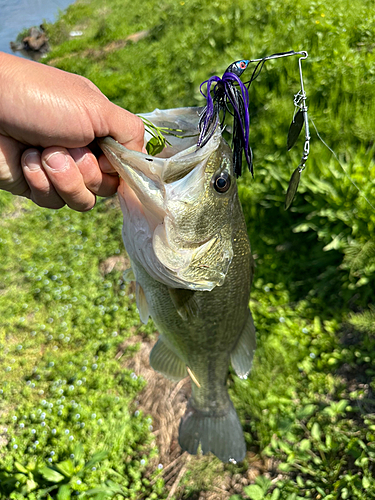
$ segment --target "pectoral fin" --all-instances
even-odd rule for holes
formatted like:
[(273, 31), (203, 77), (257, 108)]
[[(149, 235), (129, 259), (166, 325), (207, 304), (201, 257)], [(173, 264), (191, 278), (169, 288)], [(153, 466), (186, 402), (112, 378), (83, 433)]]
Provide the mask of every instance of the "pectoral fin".
[(197, 316), (198, 310), (198, 305), (195, 300), (195, 296), (196, 292), (191, 290), (181, 289), (169, 288), (169, 293), (172, 301), (178, 313), (182, 319), (186, 321), (193, 317)]
[(136, 286), (136, 302), (140, 317), (141, 321), (145, 324), (147, 324), (149, 316), (149, 310), (146, 298), (143, 289), (139, 284), (137, 281)]
[(246, 379), (251, 369), (256, 345), (256, 341), (255, 328), (252, 316), (249, 310), (249, 316), (237, 344), (231, 354), (231, 363), (237, 375), (242, 379)]
[(123, 280), (126, 282), (131, 282), (136, 280), (133, 269), (131, 267), (127, 269), (126, 269), (123, 274)]
[(150, 365), (155, 371), (159, 372), (167, 378), (173, 381), (178, 381), (186, 377), (187, 375), (186, 367), (182, 360), (167, 346), (161, 337), (160, 337), (150, 353)]

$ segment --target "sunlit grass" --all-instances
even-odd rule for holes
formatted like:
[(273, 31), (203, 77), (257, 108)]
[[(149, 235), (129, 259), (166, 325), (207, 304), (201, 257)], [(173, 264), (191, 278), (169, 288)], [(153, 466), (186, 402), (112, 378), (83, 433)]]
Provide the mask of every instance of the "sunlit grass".
[[(84, 491), (117, 474), (127, 474), (135, 467), (135, 477), (129, 483), (129, 497), (139, 491), (152, 492), (155, 488), (147, 489), (143, 481), (153, 450), (149, 419), (137, 413), (132, 401), (144, 384), (136, 375), (123, 368), (115, 358), (118, 345), (135, 331), (152, 332), (152, 326), (141, 328), (133, 300), (129, 297), (119, 271), (115, 270), (104, 276), (99, 267), (100, 263), (121, 253), (120, 228), (122, 219), (119, 210), (110, 202), (102, 203), (86, 218), (69, 210), (53, 211), (40, 209), (25, 201), (21, 206), (16, 217), (3, 218), (0, 234), (1, 255), (0, 346), (1, 369), (0, 398), (1, 427), (4, 443), (2, 450), (2, 466), (11, 469), (17, 462), (25, 464), (40, 460), (52, 466), (74, 457), (78, 443), (82, 446), (82, 457), (90, 458), (97, 451), (107, 451), (106, 457), (83, 475), (72, 474), (66, 481), (72, 491)], [(32, 494), (33, 488), (26, 480), (17, 490)], [(130, 347), (127, 354), (135, 351)]]
[[(230, 376), (230, 391), (241, 418), (249, 448), (281, 462), (272, 482), (264, 476), (236, 495), (254, 500), (341, 499), (370, 499), (375, 497), (374, 470), (374, 316), (371, 307), (375, 291), (374, 211), (312, 130), (311, 152), (294, 202), (288, 213), (283, 210), (285, 191), (291, 174), (299, 163), (303, 145), (302, 137), (290, 152), (286, 152), (286, 137), (293, 114), (293, 95), (300, 89), (296, 59), (270, 62), (250, 89), (250, 139), (254, 152), (255, 179), (246, 174), (239, 181), (239, 190), (257, 267), (251, 302), (258, 333), (258, 346), (253, 372), (247, 381)], [(83, 215), (68, 210), (50, 211), (17, 202), (3, 192), (0, 197), (0, 211), (3, 215), (0, 230), (0, 372), (0, 426), (9, 429), (1, 435), (0, 461), (14, 490), (12, 498), (33, 498), (29, 492), (48, 487), (47, 473), (34, 475), (38, 488), (27, 483), (27, 473), (14, 469), (17, 463), (40, 461), (42, 468), (75, 459), (74, 470), (55, 483), (50, 495), (61, 500), (68, 487), (70, 492), (102, 488), (89, 494), (95, 497), (166, 498), (161, 480), (149, 482), (158, 462), (149, 459), (153, 444), (147, 416), (138, 413), (132, 401), (144, 383), (122, 367), (115, 357), (120, 341), (137, 333), (150, 334), (153, 325), (140, 326), (138, 314), (118, 269), (104, 275), (99, 265), (109, 257), (122, 255), (121, 213), (110, 201)], [(49, 30), (53, 50), (44, 61), (91, 78), (112, 101), (137, 113), (159, 108), (202, 105), (199, 84), (213, 74), (220, 75), (232, 60), (254, 58), (285, 50), (308, 50), (309, 56), (303, 67), (309, 110), (323, 139), (335, 150), (346, 172), (373, 205), (375, 200), (373, 149), (375, 110), (374, 36), (375, 18), (370, 0), (336, 0), (331, 3), (266, 0), (163, 2), (162, 8), (152, 0), (142, 2), (93, 0), (76, 2)], [(217, 471), (217, 461), (206, 474), (194, 461), (183, 480), (184, 492), (176, 493), (178, 498), (189, 498), (208, 486)], [(136, 43), (125, 40), (128, 36), (145, 29), (147, 35)], [(84, 468), (94, 453), (107, 451), (93, 467)], [(233, 474), (243, 474), (246, 464), (226, 466)], [(82, 37), (70, 38), (71, 30), (83, 31)]]

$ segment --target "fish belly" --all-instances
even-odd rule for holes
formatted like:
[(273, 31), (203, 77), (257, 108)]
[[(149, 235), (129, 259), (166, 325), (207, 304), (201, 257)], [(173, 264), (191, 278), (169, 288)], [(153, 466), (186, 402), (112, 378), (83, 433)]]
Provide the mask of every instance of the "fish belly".
[[(149, 313), (160, 333), (159, 340), (151, 352), (150, 361), (152, 367), (174, 381), (184, 378), (189, 373), (192, 380), (192, 396), (188, 403), (186, 413), (182, 418), (179, 429), (179, 442), (182, 449), (196, 455), (200, 444), (203, 455), (211, 451), (223, 462), (244, 460), (246, 448), (241, 425), (226, 388), (226, 381), (231, 353), (241, 332), (248, 313), (246, 301), (246, 307), (240, 305), (238, 311), (233, 304), (233, 316), (220, 318), (222, 308), (222, 295), (228, 293), (223, 285), (210, 292), (193, 292), (182, 290), (171, 290), (165, 285), (151, 278), (137, 262), (132, 263), (137, 282), (143, 289), (147, 301)], [(187, 297), (192, 309), (186, 312), (176, 309), (176, 300), (173, 300), (178, 292)]]

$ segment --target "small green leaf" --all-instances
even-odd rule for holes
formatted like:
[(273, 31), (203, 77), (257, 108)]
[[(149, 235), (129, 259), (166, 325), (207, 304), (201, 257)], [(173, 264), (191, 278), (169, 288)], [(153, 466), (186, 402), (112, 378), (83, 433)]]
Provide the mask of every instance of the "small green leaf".
[(296, 500), (297, 498), (297, 494), (295, 493), (293, 493), (289, 495), (286, 500)]
[(311, 444), (310, 440), (306, 439), (303, 439), (300, 443), (300, 449), (301, 451), (305, 451), (311, 449)]
[(90, 489), (85, 492), (84, 495), (90, 497), (90, 499), (92, 495), (95, 495), (95, 500), (97, 500), (100, 498), (108, 498), (108, 497), (112, 498), (115, 494), (120, 493), (121, 495), (122, 491), (120, 487), (120, 490), (113, 488), (105, 484), (103, 484), (98, 487)]
[(122, 490), (121, 486), (117, 483), (111, 480), (107, 480), (106, 483), (107, 487), (108, 485), (109, 490), (113, 492), (120, 493), (122, 492)]
[(41, 468), (39, 471), (42, 476), (48, 481), (52, 482), (57, 483), (63, 480), (64, 476), (55, 470), (46, 466), (46, 467)]
[(103, 450), (104, 451), (101, 451), (94, 453), (91, 459), (86, 463), (84, 468), (86, 469), (90, 468), (96, 464), (96, 463), (100, 462), (105, 459), (108, 455), (108, 452)]
[(284, 453), (289, 454), (292, 452), (292, 449), (290, 445), (289, 444), (282, 441), (279, 441), (279, 447)]
[(28, 479), (26, 483), (27, 488), (27, 492), (29, 493), (34, 490), (38, 487), (38, 483), (37, 483), (32, 479)]
[(33, 461), (31, 462), (29, 462), (26, 467), (28, 471), (34, 471), (40, 467), (41, 465), (40, 463)]
[(244, 488), (244, 492), (249, 496), (251, 500), (260, 500), (264, 499), (264, 493), (261, 487), (253, 484), (248, 486)]
[(344, 500), (346, 500), (348, 498), (349, 494), (349, 492), (347, 488), (343, 488), (341, 491), (341, 498)]
[(18, 462), (15, 462), (15, 467), (19, 472), (27, 474), (28, 472), (28, 471), (23, 465)]
[(297, 476), (296, 479), (296, 481), (299, 487), (304, 488), (305, 485), (303, 480), (301, 476)]
[(57, 485), (53, 485), (47, 488), (41, 489), (38, 490), (38, 498), (42, 498), (47, 497), (48, 500), (52, 498), (51, 497), (49, 494), (48, 496), (49, 492), (50, 492), (57, 488)]
[(289, 472), (291, 467), (290, 466), (289, 464), (285, 463), (281, 463), (278, 465), (278, 469), (282, 472)]
[(69, 485), (68, 484), (64, 484), (60, 486), (57, 495), (57, 500), (70, 500), (71, 498), (71, 489)]
[(279, 488), (276, 488), (272, 493), (270, 500), (279, 500), (280, 496), (280, 492)]
[(84, 458), (84, 451), (83, 446), (79, 443), (75, 446), (74, 451), (74, 460), (77, 462)]
[(273, 436), (272, 435), (271, 441), (271, 445), (274, 449), (278, 449), (278, 443), (277, 439)]
[(161, 152), (164, 149), (165, 145), (158, 137), (152, 137), (148, 142), (146, 145), (146, 149), (148, 154), (154, 156)]
[(306, 419), (312, 415), (315, 411), (316, 407), (316, 405), (312, 404), (308, 404), (298, 411), (296, 415), (297, 418), (303, 420), (301, 419)]
[(75, 471), (73, 462), (69, 459), (68, 460), (55, 464), (56, 469), (69, 478), (73, 476)]
[(261, 487), (264, 493), (267, 493), (272, 483), (271, 480), (266, 477), (262, 475), (260, 475), (255, 479), (255, 483)]
[(371, 484), (369, 479), (365, 476), (364, 476), (362, 480), (362, 485), (364, 489), (365, 489), (369, 488)]
[(110, 494), (104, 492), (100, 492), (95, 495), (94, 500), (108, 500), (109, 498), (113, 498), (113, 494), (112, 493)]
[(321, 437), (321, 433), (319, 424), (316, 422), (315, 422), (312, 427), (311, 431), (311, 435), (315, 440), (320, 441)]
[(349, 403), (349, 401), (347, 400), (341, 400), (337, 405), (336, 407), (337, 413), (341, 413), (344, 412)]

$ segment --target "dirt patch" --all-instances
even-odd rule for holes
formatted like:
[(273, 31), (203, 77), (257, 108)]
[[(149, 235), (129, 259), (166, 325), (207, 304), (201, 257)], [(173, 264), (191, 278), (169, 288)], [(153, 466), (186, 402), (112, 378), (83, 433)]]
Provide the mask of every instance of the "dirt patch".
[(140, 350), (129, 359), (125, 359), (124, 366), (145, 379), (147, 383), (145, 388), (139, 395), (137, 399), (138, 408), (152, 417), (153, 430), (159, 451), (159, 461), (163, 466), (163, 477), (166, 485), (169, 490), (168, 500), (173, 496), (177, 500), (181, 500), (188, 497), (195, 500), (228, 500), (232, 494), (243, 493), (243, 487), (252, 483), (259, 474), (267, 474), (274, 482), (279, 479), (276, 471), (277, 463), (272, 459), (262, 460), (257, 453), (249, 451), (247, 455), (248, 466), (241, 474), (232, 472), (229, 466), (220, 462), (212, 456), (191, 456), (181, 450), (178, 443), (178, 429), (180, 420), (185, 411), (187, 402), (191, 393), (190, 378), (184, 379), (177, 383), (169, 381), (150, 367), (149, 360), (149, 354), (156, 340), (145, 339), (140, 336), (135, 336), (128, 340), (120, 348), (124, 353), (130, 344), (141, 343)]
[(48, 64), (53, 66), (62, 60), (66, 58), (70, 58), (75, 57), (79, 54), (80, 58), (89, 57), (100, 58), (107, 54), (123, 48), (130, 43), (136, 43), (149, 35), (150, 30), (144, 30), (137, 32), (130, 35), (124, 39), (120, 40), (113, 41), (108, 44), (100, 49), (91, 49), (89, 48), (81, 52), (71, 52), (67, 55), (50, 60)]
[(143, 412), (152, 416), (153, 422), (153, 431), (157, 439), (160, 456), (160, 462), (164, 465), (170, 463), (182, 454), (178, 444), (178, 428), (180, 419), (185, 412), (187, 400), (189, 399), (191, 392), (190, 382), (187, 377), (176, 384), (168, 380), (151, 368), (149, 362), (149, 354), (156, 340), (150, 341), (145, 340), (140, 337), (133, 337), (132, 341), (141, 343), (140, 349), (132, 358), (127, 360), (125, 366), (139, 376), (143, 377), (147, 383), (146, 387), (140, 394), (138, 398), (139, 407)]
[(21, 196), (15, 196), (12, 200), (12, 209), (5, 208), (4, 212), (1, 214), (2, 220), (9, 219), (16, 219), (22, 216), (32, 208), (32, 202), (28, 199)]
[(103, 261), (99, 264), (99, 269), (102, 275), (105, 276), (114, 270), (119, 271), (124, 271), (130, 267), (130, 261), (128, 257), (124, 255), (114, 255), (109, 257)]

